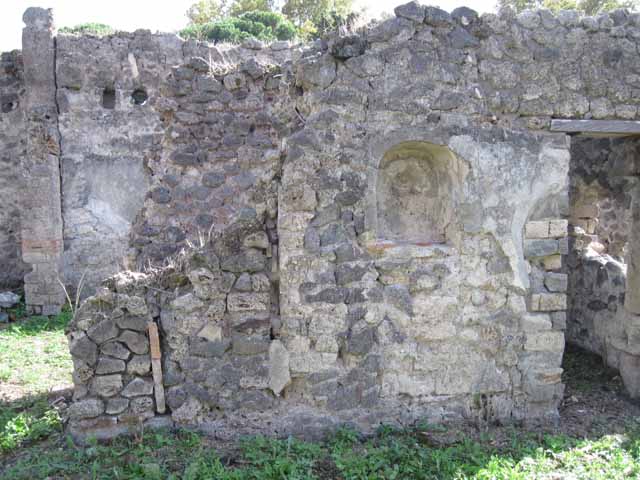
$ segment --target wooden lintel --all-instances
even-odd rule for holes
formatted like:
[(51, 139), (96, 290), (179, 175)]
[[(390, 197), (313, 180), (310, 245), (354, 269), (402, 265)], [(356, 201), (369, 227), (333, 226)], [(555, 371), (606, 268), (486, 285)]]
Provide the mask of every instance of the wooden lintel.
[(576, 120), (552, 119), (550, 131), (556, 132), (575, 133), (589, 135), (617, 136), (622, 135), (640, 135), (640, 121), (608, 120)]

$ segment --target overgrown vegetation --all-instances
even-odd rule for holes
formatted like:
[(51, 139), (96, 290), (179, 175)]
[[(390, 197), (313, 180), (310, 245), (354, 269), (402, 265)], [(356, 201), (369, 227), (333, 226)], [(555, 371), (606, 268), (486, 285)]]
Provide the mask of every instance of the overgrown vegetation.
[(22, 399), (16, 402), (0, 404), (0, 454), (8, 453), (26, 443), (33, 442), (45, 438), (62, 431), (62, 423), (59, 411), (50, 406), (47, 400), (43, 395), (32, 398)]
[(115, 33), (115, 30), (110, 26), (105, 24), (99, 23), (94, 23), (90, 22), (81, 24), (71, 27), (63, 27), (58, 30), (60, 33), (83, 34), (91, 34), (99, 36), (103, 36), (108, 35)]

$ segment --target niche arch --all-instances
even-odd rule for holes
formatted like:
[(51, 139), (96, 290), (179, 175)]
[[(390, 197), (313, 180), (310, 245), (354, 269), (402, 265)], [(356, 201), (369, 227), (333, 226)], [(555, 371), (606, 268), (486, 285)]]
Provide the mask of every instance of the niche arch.
[(455, 211), (467, 170), (450, 149), (444, 146), (422, 141), (405, 141), (392, 146), (383, 154), (375, 173), (375, 197), (372, 221), (377, 239), (396, 243), (419, 244), (445, 244), (450, 242), (455, 221)]

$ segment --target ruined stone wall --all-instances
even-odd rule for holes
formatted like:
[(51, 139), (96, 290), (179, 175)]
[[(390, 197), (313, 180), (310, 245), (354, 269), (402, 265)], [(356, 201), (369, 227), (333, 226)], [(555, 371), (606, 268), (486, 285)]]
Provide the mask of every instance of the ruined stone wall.
[[(293, 53), (283, 44), (271, 49), (216, 49), (182, 42), (174, 37), (139, 32), (101, 38), (59, 36), (56, 66), (60, 108), (60, 131), (67, 148), (62, 148), (63, 208), (65, 219), (65, 277), (74, 286), (86, 269), (89, 291), (106, 275), (125, 265), (159, 262), (179, 249), (187, 239), (223, 226), (239, 190), (252, 185), (255, 172), (249, 172), (259, 157), (278, 151), (292, 108), (283, 106), (289, 101), (277, 85), (282, 68)], [(363, 85), (348, 85), (323, 100), (349, 109), (354, 102), (354, 116), (370, 92), (365, 77), (375, 83), (383, 71), (394, 70), (385, 57), (393, 52), (401, 56), (393, 61), (410, 72), (412, 79), (388, 93), (392, 97), (410, 95), (406, 106), (391, 109), (398, 116), (442, 115), (455, 121), (457, 115), (473, 116), (480, 122), (495, 123), (508, 128), (546, 128), (550, 117), (636, 118), (633, 75), (614, 75), (617, 68), (632, 72), (637, 61), (631, 53), (638, 18), (620, 13), (593, 21), (565, 12), (556, 19), (546, 12), (522, 14), (518, 17), (486, 15), (479, 20), (473, 12), (459, 9), (454, 18), (431, 10), (429, 24), (414, 21), (423, 14), (421, 7), (407, 7), (398, 18), (384, 22), (357, 40), (342, 47), (352, 59), (340, 59), (340, 66)], [(211, 63), (217, 70), (216, 82), (223, 81), (226, 72), (246, 62), (233, 90), (195, 78), (206, 77)], [(253, 75), (262, 80), (262, 69), (273, 79), (265, 92), (255, 89)], [(148, 98), (144, 105), (136, 105), (132, 95), (141, 89)], [(105, 91), (114, 97), (114, 108), (103, 107)], [(376, 55), (353, 56), (365, 47)], [(595, 48), (583, 55), (583, 47), (587, 42)], [(378, 110), (382, 97), (375, 98), (372, 110)], [(603, 62), (607, 65), (606, 73), (598, 66)], [(308, 100), (300, 101), (302, 113)], [(188, 63), (198, 57), (201, 64)]]
[[(455, 418), (495, 421), (554, 418), (562, 395), (561, 368), (567, 305), (565, 262), (569, 211), (569, 137), (548, 131), (551, 118), (637, 118), (640, 17), (620, 11), (594, 19), (563, 11), (555, 18), (548, 11), (478, 15), (466, 8), (449, 13), (413, 3), (396, 8), (396, 16), (359, 33), (299, 47), (250, 41), (240, 48), (222, 49), (140, 33), (93, 40), (94, 50), (74, 57), (79, 40), (62, 38), (61, 57), (85, 64), (91, 74), (60, 88), (60, 125), (63, 189), (69, 196), (63, 207), (79, 226), (99, 199), (114, 211), (113, 195), (103, 195), (84, 169), (102, 167), (104, 158), (91, 156), (94, 142), (109, 157), (109, 145), (123, 145), (122, 157), (143, 165), (142, 195), (133, 195), (122, 231), (130, 231), (130, 244), (111, 234), (106, 250), (132, 253), (139, 266), (168, 260), (169, 265), (134, 278), (116, 277), (86, 303), (69, 331), (76, 386), (72, 431), (109, 436), (158, 417), (147, 362), (146, 323), (154, 320), (161, 328), (164, 376), (170, 422), (199, 426), (221, 437), (258, 432), (312, 436), (346, 421), (366, 431), (381, 422), (444, 421)], [(74, 136), (86, 121), (96, 130), (102, 117), (89, 110), (105, 93), (98, 66), (115, 63), (122, 72), (105, 98), (114, 108), (101, 137), (89, 142)], [(99, 222), (87, 221), (88, 229), (74, 231), (67, 259), (80, 265), (82, 241), (100, 247)], [(126, 104), (148, 65), (148, 104)], [(145, 125), (141, 136), (120, 130), (117, 117)], [(122, 39), (146, 46), (137, 54), (117, 45)], [(166, 61), (152, 53), (166, 40), (171, 44)], [(56, 69), (62, 80), (72, 65), (63, 59)], [(198, 252), (170, 257), (190, 242)], [(143, 153), (130, 153), (139, 142)]]
[[(284, 66), (297, 53), (281, 43), (266, 49), (237, 48), (221, 50), (181, 41), (171, 36), (139, 32), (101, 38), (59, 36), (56, 70), (60, 101), (60, 131), (64, 141), (62, 166), (65, 231), (65, 272), (69, 283), (76, 284), (83, 270), (89, 271), (89, 288), (124, 264), (158, 262), (180, 248), (187, 238), (223, 226), (239, 190), (252, 185), (253, 165), (279, 148), (292, 114), (288, 93), (278, 86), (282, 69), (301, 69), (308, 60)], [(399, 17), (383, 22), (362, 36), (338, 40), (332, 47), (344, 80), (317, 99), (308, 94), (297, 103), (304, 117), (311, 103), (318, 101), (335, 110), (350, 109), (349, 115), (360, 116), (365, 112), (393, 111), (390, 125), (430, 115), (430, 121), (464, 125), (472, 118), (480, 125), (496, 125), (509, 129), (547, 129), (550, 117), (636, 118), (637, 96), (635, 40), (640, 33), (638, 15), (619, 12), (594, 19), (563, 11), (557, 18), (546, 11), (477, 16), (470, 10), (458, 9), (454, 16), (414, 5), (401, 8)], [(321, 88), (334, 81), (335, 62), (324, 55), (319, 62)], [(235, 89), (220, 88), (224, 75), (244, 63)], [(140, 89), (149, 97), (143, 105), (136, 105), (132, 95)], [(114, 109), (102, 106), (105, 91), (114, 97)], [(215, 82), (203, 82), (211, 63), (216, 70)], [(272, 77), (265, 91), (255, 86), (254, 76), (261, 81)], [(303, 79), (301, 86), (304, 92), (315, 85)], [(410, 72), (410, 78), (398, 77), (400, 71)], [(406, 100), (394, 106), (396, 97)]]
[(189, 243), (198, 244), (223, 231), (239, 217), (258, 216), (272, 234), (271, 241), (276, 241), (277, 191), (286, 136), (297, 127), (298, 121), (290, 96), (293, 82), (289, 60), (291, 56), (287, 43), (277, 42), (270, 47), (250, 41), (243, 46), (223, 49), (190, 42), (183, 44), (183, 57), (166, 77), (154, 107), (162, 119), (162, 135), (159, 154), (145, 164), (151, 174), (150, 191), (134, 227), (132, 240), (140, 267), (149, 262), (157, 265)]
[(124, 268), (143, 268), (151, 264), (158, 265), (190, 241), (196, 242), (224, 228), (237, 213), (248, 204), (275, 217), (274, 177), (278, 175), (282, 137), (290, 127), (293, 108), (286, 108), (287, 87), (280, 67), (290, 55), (286, 44), (265, 50), (221, 49), (183, 42), (174, 36), (139, 32), (100, 38), (58, 36), (57, 74), (60, 130), (63, 144), (61, 163), (65, 246), (64, 263), (66, 281), (75, 287), (84, 273), (88, 290), (92, 291), (101, 280)]
[(634, 191), (638, 183), (639, 141), (631, 138), (586, 138), (574, 137), (571, 146), (571, 185), (570, 189), (572, 240), (568, 261), (570, 304), (567, 328), (567, 340), (602, 356), (608, 362), (607, 350), (612, 337), (619, 335), (622, 329), (622, 311), (625, 298), (629, 237), (631, 230), (631, 207)]
[(22, 260), (20, 241), (21, 188), (23, 184), (21, 164), (25, 149), (23, 110), (24, 89), (22, 59), (20, 51), (1, 53), (0, 58), (0, 202), (0, 263), (0, 287), (16, 287), (22, 284), (26, 268)]
[[(162, 99), (160, 90), (173, 65), (180, 63), (182, 56), (181, 43), (174, 35), (153, 36), (148, 32), (141, 31), (133, 34), (120, 34), (105, 38), (58, 35), (57, 40), (56, 75), (61, 143), (62, 212), (64, 219), (64, 280), (75, 288), (84, 274), (89, 293), (105, 278), (135, 264), (130, 245), (131, 228), (143, 206), (152, 181), (153, 172), (148, 167), (159, 156), (164, 132), (160, 116), (154, 108)], [(147, 95), (147, 100), (135, 99), (136, 95)]]

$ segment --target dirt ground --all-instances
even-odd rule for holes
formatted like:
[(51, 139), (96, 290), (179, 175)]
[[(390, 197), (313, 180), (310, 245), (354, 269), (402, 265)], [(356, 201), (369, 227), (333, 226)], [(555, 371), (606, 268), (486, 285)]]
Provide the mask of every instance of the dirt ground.
[(604, 434), (621, 433), (635, 420), (640, 420), (640, 399), (631, 399), (626, 392), (621, 378), (617, 372), (604, 366), (601, 357), (567, 344), (563, 365), (564, 370), (563, 379), (566, 385), (564, 398), (559, 410), (560, 416), (560, 423), (558, 427), (562, 432), (572, 436), (587, 438)]

